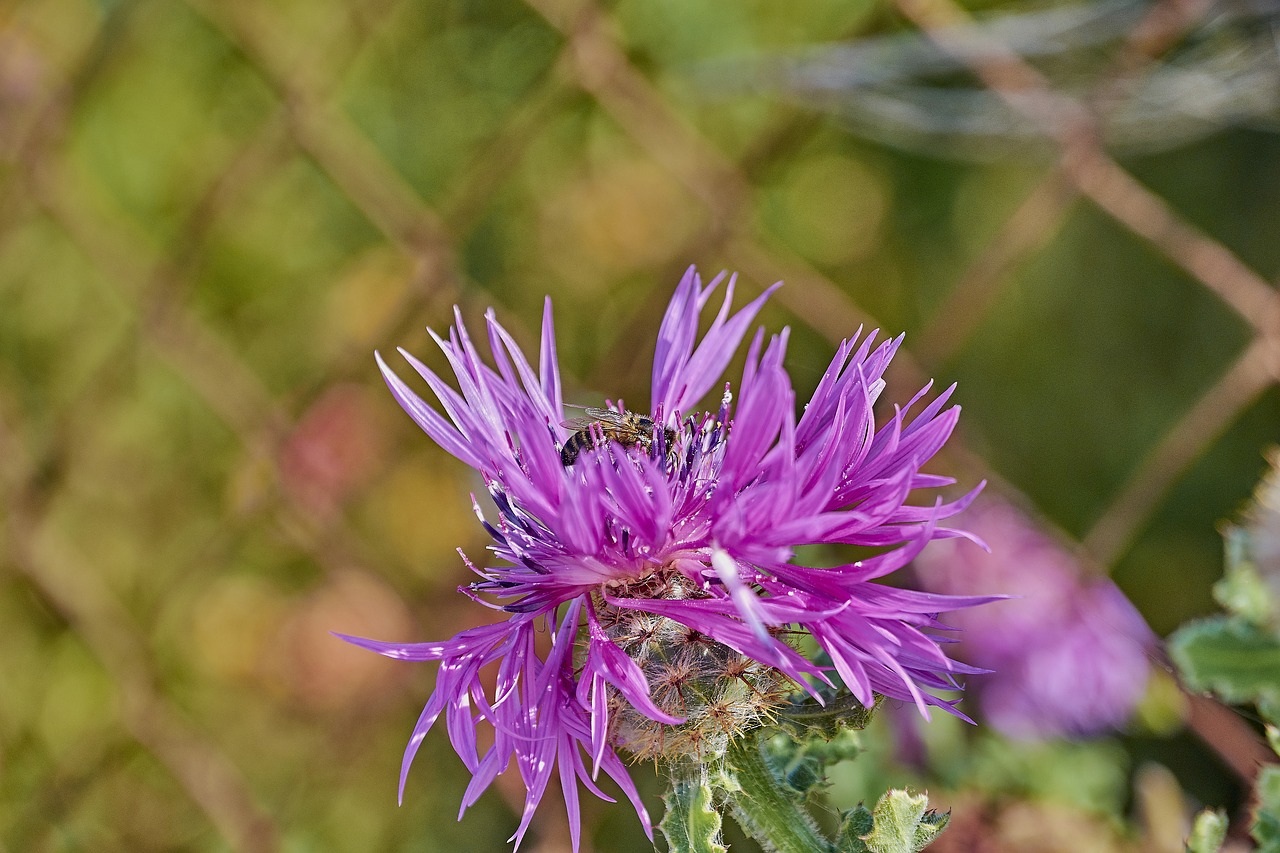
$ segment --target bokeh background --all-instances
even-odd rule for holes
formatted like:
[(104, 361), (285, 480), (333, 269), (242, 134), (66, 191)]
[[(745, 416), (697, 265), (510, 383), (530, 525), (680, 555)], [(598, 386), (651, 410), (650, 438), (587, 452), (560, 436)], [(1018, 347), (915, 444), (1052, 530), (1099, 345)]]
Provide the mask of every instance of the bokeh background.
[[(0, 850), (500, 851), (515, 825), (521, 787), (507, 778), (456, 824), (465, 778), (442, 733), (428, 738), (397, 809), (398, 758), (434, 675), (345, 647), (328, 630), (392, 639), (440, 639), (488, 615), (452, 592), (468, 576), (455, 547), (479, 555), (485, 543), (466, 496), (477, 484), (410, 424), (380, 384), (371, 351), (431, 352), (426, 330), (494, 308), (519, 340), (532, 345), (544, 295), (553, 296), (569, 400), (646, 399), (653, 334), (670, 291), (687, 265), (738, 271), (743, 293), (786, 280), (762, 321), (794, 330), (789, 364), (801, 395), (813, 388), (837, 341), (865, 325), (908, 335), (886, 397), (903, 402), (928, 377), (958, 383), (963, 424), (946, 461), (965, 485), (986, 477), (1076, 555), (1084, 573), (1111, 574), (1159, 635), (1214, 607), (1208, 589), (1222, 569), (1218, 522), (1236, 512), (1263, 470), (1263, 448), (1280, 438), (1277, 276), (1280, 272), (1280, 138), (1272, 132), (1280, 73), (1235, 81), (1210, 64), (1275, 25), (1266, 9), (1243, 30), (1221, 26), (1224, 3), (1137, 3), (1125, 24), (1064, 62), (1032, 64), (996, 49), (932, 68), (911, 33), (956, 43), (944, 28), (973, 12), (1026, 12), (1024, 4), (956, 6), (948, 0), (692, 3), (681, 0), (391, 0), (243, 3), (215, 0), (7, 0), (0, 12)], [(888, 728), (868, 738), (870, 754), (841, 775), (832, 796), (854, 799), (890, 782), (930, 786), (934, 804), (966, 817), (953, 849), (1178, 849), (1167, 828), (1200, 803), (1241, 810), (1248, 788), (1158, 667), (1149, 699), (1120, 732), (1083, 743), (1017, 744), (963, 725), (933, 727), (931, 759), (913, 769), (896, 760)], [(897, 88), (806, 78), (817, 45), (898, 33), (874, 55)], [(628, 806), (587, 805), (588, 847), (605, 852), (650, 849)], [(528, 849), (567, 850), (562, 814), (549, 796)], [(1206, 85), (1216, 82), (1248, 106), (1210, 111)], [(661, 812), (653, 769), (635, 768), (654, 814)], [(1190, 67), (1204, 85), (1179, 91), (1166, 72)], [(1228, 716), (1209, 726), (1249, 737), (1250, 722)], [(1171, 98), (1133, 105), (1150, 80)]]

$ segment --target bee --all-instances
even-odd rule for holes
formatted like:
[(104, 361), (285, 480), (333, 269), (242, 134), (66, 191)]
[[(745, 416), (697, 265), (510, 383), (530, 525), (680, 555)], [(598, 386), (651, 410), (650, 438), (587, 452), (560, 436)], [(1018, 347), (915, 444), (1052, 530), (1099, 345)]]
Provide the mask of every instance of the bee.
[[(562, 445), (561, 458), (564, 467), (572, 466), (582, 451), (596, 447), (595, 435), (602, 435), (605, 441), (614, 441), (626, 447), (639, 446), (649, 451), (654, 444), (655, 422), (650, 416), (632, 412), (588, 407), (585, 410), (587, 417), (564, 422), (563, 426), (577, 431)], [(668, 427), (663, 427), (665, 442), (669, 454), (676, 437), (676, 431)]]

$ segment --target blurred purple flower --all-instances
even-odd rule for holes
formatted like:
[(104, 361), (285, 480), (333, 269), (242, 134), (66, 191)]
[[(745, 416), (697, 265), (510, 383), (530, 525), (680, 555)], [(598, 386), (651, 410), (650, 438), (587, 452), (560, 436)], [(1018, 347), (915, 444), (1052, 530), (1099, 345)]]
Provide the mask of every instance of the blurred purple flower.
[(992, 547), (989, 553), (942, 544), (921, 554), (915, 565), (925, 587), (948, 594), (963, 594), (980, 589), (999, 589), (1011, 598), (983, 608), (981, 614), (958, 613), (948, 621), (962, 630), (960, 655), (970, 663), (994, 671), (969, 683), (987, 720), (1005, 735), (1025, 739), (1090, 736), (1118, 727), (1128, 718), (1145, 690), (1154, 635), (1131, 603), (1108, 578), (1084, 579), (1075, 559), (1015, 508), (989, 497), (975, 505), (966, 516), (968, 528)]
[[(871, 706), (877, 693), (957, 713), (955, 702), (929, 692), (957, 688), (952, 674), (974, 671), (947, 658), (939, 648), (937, 612), (986, 602), (988, 597), (948, 597), (871, 583), (906, 564), (931, 540), (966, 535), (937, 525), (969, 504), (976, 491), (954, 502), (912, 507), (905, 502), (912, 489), (948, 486), (953, 480), (919, 471), (949, 437), (959, 408), (944, 409), (950, 388), (909, 419), (906, 414), (929, 390), (928, 386), (877, 429), (872, 407), (885, 385), (882, 376), (902, 338), (874, 344), (875, 335), (843, 342), (800, 418), (783, 360), (788, 331), (765, 342), (762, 328), (751, 341), (733, 419), (727, 388), (718, 411), (682, 419), (717, 383), (771, 289), (731, 316), (734, 281), (730, 278), (722, 306), (699, 340), (699, 321), (723, 275), (705, 287), (691, 268), (678, 286), (658, 332), (647, 433), (622, 443), (601, 441), (614, 433), (595, 427), (596, 446), (562, 460), (561, 449), (574, 430), (562, 426), (563, 401), (549, 299), (546, 303), (537, 371), (489, 311), (486, 326), (494, 367), (484, 364), (459, 315), (447, 341), (433, 335), (457, 377), (458, 391), (406, 352), (404, 356), (437, 395), (440, 412), (421, 399), (379, 360), (385, 379), (402, 407), (439, 446), (482, 473), (498, 514), (492, 522), (477, 513), (495, 542), (489, 549), (505, 564), (473, 569), (482, 579), (459, 591), (507, 614), (507, 621), (476, 627), (438, 643), (388, 643), (350, 637), (344, 639), (395, 659), (441, 662), (436, 685), (405, 751), (399, 790), (425, 734), (442, 713), (453, 746), (473, 777), (461, 801), (463, 812), (514, 759), (527, 791), (517, 844), (557, 768), (576, 850), (580, 833), (577, 782), (608, 800), (593, 782), (601, 768), (626, 792), (652, 838), (649, 819), (617, 750), (636, 752), (617, 710), (673, 727), (683, 720), (658, 703), (629, 643), (616, 643), (612, 628), (634, 617), (677, 627), (688, 639), (735, 652), (809, 690), (833, 670), (858, 700)], [(846, 543), (883, 549), (874, 557), (832, 569), (793, 565), (794, 547), (808, 543)], [(812, 662), (777, 637), (785, 628), (806, 631), (835, 666)], [(476, 731), (482, 722), (493, 729), (493, 744), (481, 756)], [(498, 669), (491, 692), (479, 675), (490, 663)], [(538, 635), (550, 635), (549, 651), (539, 653)]]

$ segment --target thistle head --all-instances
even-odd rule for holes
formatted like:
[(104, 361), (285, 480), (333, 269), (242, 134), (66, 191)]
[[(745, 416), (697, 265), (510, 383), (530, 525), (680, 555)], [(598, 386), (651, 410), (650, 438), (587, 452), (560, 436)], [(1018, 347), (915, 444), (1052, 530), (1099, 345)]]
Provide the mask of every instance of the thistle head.
[[(769, 722), (794, 689), (794, 684), (779, 670), (743, 654), (697, 630), (669, 618), (638, 610), (617, 607), (598, 597), (601, 624), (607, 636), (640, 667), (655, 704), (670, 716), (684, 718), (681, 724), (662, 723), (641, 712), (615, 690), (610, 698), (610, 733), (613, 744), (639, 760), (697, 757), (701, 759), (722, 756), (736, 738)], [(678, 601), (711, 597), (679, 572), (671, 571), (619, 589), (620, 595)]]
[[(459, 316), (448, 337), (434, 337), (457, 377), (457, 388), (409, 356), (441, 404), (434, 408), (379, 359), (391, 393), (432, 440), (483, 476), (494, 512), (476, 511), (493, 541), (465, 594), (507, 614), (506, 622), (479, 625), (445, 641), (407, 644), (348, 638), (391, 658), (439, 662), (436, 685), (405, 752), (401, 783), (424, 736), (441, 716), (456, 751), (474, 776), (463, 802), (467, 806), (514, 760), (528, 793), (515, 838), (522, 837), (555, 771), (560, 773), (575, 848), (579, 826), (575, 778), (592, 790), (601, 771), (615, 780), (649, 829), (648, 818), (618, 753), (642, 758), (713, 757), (788, 706), (791, 692), (840, 691), (865, 708), (882, 696), (955, 713), (957, 676), (974, 670), (946, 656), (939, 612), (984, 603), (986, 596), (946, 597), (878, 584), (877, 580), (903, 567), (931, 540), (967, 535), (943, 525), (975, 496), (910, 503), (911, 491), (950, 485), (949, 479), (920, 471), (956, 426), (959, 410), (948, 406), (949, 388), (926, 403), (927, 386), (882, 422), (875, 417), (885, 371), (902, 341), (859, 334), (841, 343), (808, 402), (801, 407), (784, 366), (788, 332), (750, 336), (741, 380), (713, 412), (701, 412), (773, 287), (734, 313), (732, 277), (705, 283), (691, 268), (677, 289), (657, 333), (650, 404), (638, 414), (621, 406), (589, 410), (586, 423), (567, 423), (550, 304), (546, 306), (538, 357), (531, 362), (492, 313), (485, 316), (493, 366), (482, 356)], [(802, 545), (866, 546), (875, 555), (844, 566), (812, 567), (794, 562)], [(722, 284), (725, 300), (706, 325), (713, 292)], [(482, 751), (479, 728), (492, 730), (491, 744)], [(804, 634), (805, 650), (786, 640)]]

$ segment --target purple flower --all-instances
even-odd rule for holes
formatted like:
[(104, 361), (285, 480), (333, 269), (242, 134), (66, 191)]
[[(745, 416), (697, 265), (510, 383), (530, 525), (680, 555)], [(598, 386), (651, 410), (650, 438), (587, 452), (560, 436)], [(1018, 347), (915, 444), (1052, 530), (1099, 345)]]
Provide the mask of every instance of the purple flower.
[(1150, 669), (1148, 654), (1155, 637), (1125, 595), (1108, 578), (1083, 579), (1076, 559), (1009, 504), (986, 498), (966, 514), (970, 528), (993, 548), (990, 554), (943, 545), (922, 554), (916, 565), (924, 585), (940, 592), (959, 594), (981, 589), (1000, 589), (1012, 598), (984, 608), (979, 619), (972, 613), (960, 613), (952, 620), (963, 631), (960, 652), (966, 661), (993, 671), (969, 685), (977, 692), (981, 709), (992, 726), (1013, 738), (1082, 737), (1113, 729), (1126, 721), (1144, 692)]
[[(425, 403), (378, 358), (385, 378), (398, 402), (434, 441), (482, 474), (497, 513), (488, 520), (475, 508), (491, 537), (495, 565), (473, 569), (482, 579), (459, 591), (508, 615), (506, 621), (467, 630), (441, 643), (390, 643), (344, 638), (395, 659), (440, 662), (436, 684), (405, 751), (399, 790), (423, 737), (442, 714), (453, 746), (473, 777), (461, 804), (464, 811), (513, 759), (528, 792), (515, 840), (522, 838), (554, 772), (558, 772), (576, 850), (580, 833), (577, 783), (608, 800), (594, 783), (601, 769), (622, 788), (652, 838), (651, 824), (618, 752), (652, 755), (701, 742), (677, 737), (695, 714), (718, 722), (729, 737), (760, 722), (759, 714), (737, 710), (735, 695), (751, 693), (778, 704), (791, 691), (838, 679), (860, 702), (871, 706), (877, 693), (959, 714), (937, 691), (956, 690), (954, 674), (975, 671), (946, 658), (939, 646), (937, 613), (984, 602), (987, 597), (953, 597), (892, 588), (871, 582), (905, 565), (932, 539), (966, 535), (938, 525), (974, 497), (916, 507), (906, 502), (913, 489), (948, 486), (953, 480), (919, 471), (947, 440), (960, 413), (943, 392), (912, 417), (928, 386), (878, 427), (872, 409), (885, 385), (882, 377), (902, 338), (875, 343), (875, 335), (843, 341), (800, 418), (783, 360), (788, 334), (751, 339), (735, 409), (727, 387), (717, 412), (690, 414), (717, 383), (771, 289), (732, 315), (733, 278), (707, 331), (699, 336), (699, 322), (723, 275), (705, 286), (691, 268), (678, 286), (658, 332), (650, 406), (645, 417), (628, 413), (619, 401), (577, 437), (565, 419), (549, 299), (536, 371), (490, 310), (486, 322), (493, 367), (483, 362), (459, 315), (447, 341), (432, 334), (457, 377), (458, 390), (404, 352), (438, 399), (439, 409)], [(792, 563), (796, 545), (834, 542), (872, 547), (878, 555), (847, 565), (816, 569)], [(700, 669), (715, 668), (746, 686), (696, 696), (685, 687), (703, 675)], [(686, 649), (654, 671), (645, 651), (678, 633)], [(811, 660), (786, 639), (803, 631), (824, 654)], [(493, 729), (493, 744), (481, 753), (476, 732), (482, 724)], [(496, 682), (488, 689), (480, 671), (495, 666)]]

